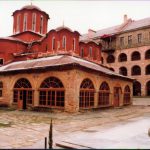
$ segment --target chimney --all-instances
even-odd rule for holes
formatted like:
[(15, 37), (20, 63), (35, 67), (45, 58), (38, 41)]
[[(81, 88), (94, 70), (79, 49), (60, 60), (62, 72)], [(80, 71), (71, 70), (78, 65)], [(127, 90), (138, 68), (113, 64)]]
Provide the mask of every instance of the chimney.
[(128, 19), (126, 13), (124, 16), (124, 23), (126, 23)]
[(88, 32), (88, 36), (89, 38), (92, 37), (93, 34), (97, 32), (91, 29), (89, 29)]

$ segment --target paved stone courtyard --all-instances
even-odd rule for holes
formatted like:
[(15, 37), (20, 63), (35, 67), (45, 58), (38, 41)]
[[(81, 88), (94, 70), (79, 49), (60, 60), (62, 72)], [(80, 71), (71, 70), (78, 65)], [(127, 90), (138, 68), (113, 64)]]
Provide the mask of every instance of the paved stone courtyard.
[[(53, 118), (53, 130), (54, 144), (57, 142), (68, 139), (74, 139), (77, 143), (79, 138), (81, 145), (82, 143), (82, 138), (80, 137), (88, 136), (90, 132), (94, 132), (96, 130), (104, 130), (113, 127), (118, 124), (125, 124), (129, 120), (134, 119), (138, 120), (138, 117), (150, 116), (150, 106), (127, 106), (122, 108), (114, 109), (113, 108), (94, 111), (90, 111), (82, 112), (71, 114), (64, 112), (53, 113), (47, 112), (40, 112), (22, 111), (14, 110), (16, 111), (0, 110), (0, 148), (44, 148), (44, 137), (48, 137), (50, 119)], [(90, 142), (90, 135), (88, 139)], [(82, 134), (84, 130), (84, 135)]]

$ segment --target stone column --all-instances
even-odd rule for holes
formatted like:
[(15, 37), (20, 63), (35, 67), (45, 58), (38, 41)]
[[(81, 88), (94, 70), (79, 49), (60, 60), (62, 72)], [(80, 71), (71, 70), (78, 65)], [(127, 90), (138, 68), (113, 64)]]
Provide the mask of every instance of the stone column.
[(33, 90), (33, 106), (38, 106), (39, 104), (39, 92), (36, 88), (34, 92)]

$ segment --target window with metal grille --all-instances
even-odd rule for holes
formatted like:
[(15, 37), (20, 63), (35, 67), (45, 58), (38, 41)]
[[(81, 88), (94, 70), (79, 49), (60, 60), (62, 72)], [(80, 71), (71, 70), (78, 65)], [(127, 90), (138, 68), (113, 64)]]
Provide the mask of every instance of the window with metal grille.
[(123, 102), (125, 106), (125, 104), (130, 104), (131, 100), (130, 93), (130, 87), (128, 86), (126, 86), (124, 90)]
[(79, 103), (79, 107), (82, 108), (90, 108), (94, 107), (94, 95), (95, 91), (94, 86), (91, 80), (89, 79), (84, 79), (81, 84), (80, 86), (80, 90)]
[(131, 74), (134, 75), (141, 75), (141, 68), (140, 67), (136, 65), (137, 66), (133, 66), (131, 70)]
[(121, 53), (118, 58), (119, 63), (120, 62), (124, 62), (127, 61), (127, 55), (125, 53)]
[(50, 107), (56, 108), (57, 107), (59, 108), (64, 107), (65, 97), (65, 92), (64, 87), (61, 81), (57, 78), (53, 77), (48, 77), (50, 78), (45, 79), (41, 84), (39, 91), (39, 105)]
[(132, 61), (140, 60), (141, 58), (141, 56), (139, 52), (136, 51), (132, 53), (131, 58)]
[(111, 105), (110, 104), (110, 90), (109, 86), (107, 82), (103, 82), (100, 87), (99, 89), (99, 93), (98, 106), (102, 107), (107, 106)]

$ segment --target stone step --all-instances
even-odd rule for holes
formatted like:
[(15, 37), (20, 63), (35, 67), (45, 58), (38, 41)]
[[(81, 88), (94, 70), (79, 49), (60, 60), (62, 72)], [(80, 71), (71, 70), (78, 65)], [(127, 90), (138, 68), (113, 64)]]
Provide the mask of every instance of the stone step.
[(70, 149), (94, 149), (94, 148), (86, 146), (79, 144), (72, 143), (70, 142), (62, 141), (57, 143), (56, 144), (57, 148), (58, 147)]

